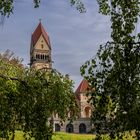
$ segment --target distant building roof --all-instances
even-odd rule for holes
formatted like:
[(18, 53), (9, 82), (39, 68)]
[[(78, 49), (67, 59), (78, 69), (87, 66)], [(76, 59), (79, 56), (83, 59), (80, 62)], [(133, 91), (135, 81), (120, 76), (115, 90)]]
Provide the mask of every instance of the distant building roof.
[(76, 93), (76, 97), (80, 100), (80, 93), (84, 93), (85, 92), (89, 89), (89, 85), (87, 80), (83, 79), (79, 86), (78, 87), (75, 93)]
[(43, 36), (50, 49), (51, 49), (51, 47), (49, 37), (43, 26), (41, 22), (40, 22), (36, 29), (35, 30), (32, 35), (32, 39), (31, 37), (33, 45), (34, 46), (37, 42), (38, 40), (41, 35)]

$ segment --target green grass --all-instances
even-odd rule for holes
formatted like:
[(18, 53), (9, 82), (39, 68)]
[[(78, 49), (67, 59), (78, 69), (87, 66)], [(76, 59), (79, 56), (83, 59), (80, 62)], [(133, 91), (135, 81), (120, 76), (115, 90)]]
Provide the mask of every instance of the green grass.
[[(15, 136), (15, 140), (25, 140), (23, 136), (25, 134), (21, 131), (16, 131)], [(34, 138), (30, 139), (33, 140), (34, 140)]]
[[(95, 135), (81, 134), (72, 134), (61, 132), (57, 132), (56, 134), (55, 132), (52, 138), (52, 140), (93, 140), (94, 137), (95, 139)], [(25, 140), (23, 136), (23, 132), (21, 131), (16, 131), (15, 138), (15, 140)], [(2, 140), (1, 137), (0, 140)], [(4, 138), (3, 140), (5, 140)], [(33, 138), (32, 140), (34, 140)]]
[[(75, 134), (71, 133), (70, 135), (70, 133), (58, 132), (56, 134), (55, 132), (52, 138), (52, 140), (94, 140), (95, 136), (96, 135), (86, 134)], [(16, 131), (16, 133), (15, 140), (25, 140), (23, 136), (23, 132), (20, 131)], [(124, 138), (122, 139), (125, 140), (135, 140), (133, 137), (134, 135), (131, 136), (127, 131), (126, 134)], [(108, 136), (106, 135), (102, 136), (104, 137), (104, 140), (108, 140)], [(5, 139), (1, 139), (0, 137), (0, 140), (4, 140)], [(32, 140), (34, 140), (33, 137)]]
[[(87, 134), (73, 134), (60, 132), (59, 133), (55, 133), (53, 136), (53, 140), (94, 140), (96, 136), (95, 135)], [(126, 132), (125, 133), (124, 137), (123, 135), (123, 140), (136, 140), (133, 138), (134, 134), (133, 131), (131, 136), (130, 133)], [(103, 139), (104, 138), (103, 140), (108, 140), (109, 140), (109, 139), (108, 135), (103, 135)], [(117, 138), (114, 140), (119, 140)]]
[(68, 133), (60, 132), (58, 133), (54, 133), (53, 138), (53, 140), (93, 140), (95, 137), (95, 135), (87, 134), (72, 134)]

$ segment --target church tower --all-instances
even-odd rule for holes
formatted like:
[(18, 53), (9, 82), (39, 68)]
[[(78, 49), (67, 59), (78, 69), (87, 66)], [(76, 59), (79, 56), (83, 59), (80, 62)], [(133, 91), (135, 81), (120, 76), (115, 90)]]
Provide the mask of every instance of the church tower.
[(41, 22), (39, 24), (33, 33), (31, 37), (30, 55), (30, 66), (37, 69), (50, 69), (52, 68), (51, 53), (51, 46), (49, 37), (43, 26)]

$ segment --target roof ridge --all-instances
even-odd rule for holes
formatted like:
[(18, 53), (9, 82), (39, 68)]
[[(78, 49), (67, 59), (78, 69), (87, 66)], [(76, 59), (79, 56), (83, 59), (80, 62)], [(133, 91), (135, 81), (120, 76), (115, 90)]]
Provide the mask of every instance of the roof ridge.
[(83, 78), (81, 85), (81, 90), (83, 88), (84, 84), (84, 80)]
[[(88, 88), (88, 81), (85, 79), (83, 79), (79, 85), (76, 91), (77, 92), (82, 92), (83, 89), (84, 91), (87, 86)], [(85, 86), (85, 87), (84, 88), (84, 86)]]
[(77, 99), (80, 100), (80, 94), (86, 92), (89, 86), (88, 81), (85, 79), (83, 79), (79, 85), (75, 92)]
[(45, 30), (41, 22), (40, 21), (38, 25), (32, 34), (32, 38), (31, 38), (34, 46), (37, 42), (40, 36), (42, 35), (48, 45), (48, 46), (51, 50), (51, 47), (50, 40), (48, 34)]

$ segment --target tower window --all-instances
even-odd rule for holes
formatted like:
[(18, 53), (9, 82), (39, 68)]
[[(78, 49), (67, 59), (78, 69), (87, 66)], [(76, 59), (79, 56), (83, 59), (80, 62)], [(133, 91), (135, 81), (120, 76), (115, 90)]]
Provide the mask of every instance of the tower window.
[(49, 56), (47, 55), (45, 55), (45, 60), (49, 61)]
[(36, 54), (36, 59), (40, 59), (40, 55), (38, 54)]
[(44, 54), (35, 54), (35, 59), (40, 60), (38, 59), (43, 60), (49, 61), (49, 56)]
[(41, 57), (39, 53), (38, 57), (40, 60)]
[(85, 107), (85, 117), (88, 118), (91, 116), (91, 108), (89, 107)]
[(44, 47), (44, 45), (42, 43), (41, 46), (42, 50)]

